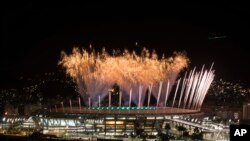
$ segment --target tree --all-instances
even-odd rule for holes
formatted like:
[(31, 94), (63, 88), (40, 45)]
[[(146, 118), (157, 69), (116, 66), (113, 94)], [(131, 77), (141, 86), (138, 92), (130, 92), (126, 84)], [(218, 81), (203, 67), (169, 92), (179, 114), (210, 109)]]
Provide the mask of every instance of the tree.
[(182, 138), (183, 136), (183, 132), (187, 130), (184, 126), (177, 126), (177, 130), (182, 133)]
[(189, 137), (190, 136), (188, 131), (184, 131), (183, 133), (183, 137)]
[(167, 130), (167, 134), (168, 134), (170, 129), (171, 129), (170, 124), (166, 124), (165, 127), (166, 132)]
[(159, 140), (165, 141), (169, 139), (169, 135), (167, 134), (162, 133), (162, 131), (160, 130), (158, 130), (158, 134), (156, 135), (161, 139)]
[(195, 131), (193, 132), (197, 134), (201, 132), (199, 131), (198, 127), (195, 127), (193, 131)]
[(202, 140), (203, 138), (203, 133), (197, 128), (199, 127), (195, 127), (193, 131), (195, 132), (191, 135), (191, 139), (194, 140)]
[(144, 131), (144, 130), (141, 123), (139, 122), (141, 121), (136, 121), (135, 124), (135, 132), (137, 136), (141, 136)]

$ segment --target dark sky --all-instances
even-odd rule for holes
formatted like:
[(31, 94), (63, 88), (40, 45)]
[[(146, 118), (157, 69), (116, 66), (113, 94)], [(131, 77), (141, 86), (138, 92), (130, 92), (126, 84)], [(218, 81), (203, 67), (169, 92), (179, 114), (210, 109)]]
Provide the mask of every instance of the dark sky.
[[(191, 61), (190, 67), (200, 67), (204, 64), (209, 65), (213, 62), (215, 62), (216, 77), (232, 81), (236, 81), (240, 80), (250, 85), (249, 71), (250, 73), (250, 56), (247, 50), (249, 46), (250, 16), (250, 11), (245, 3), (232, 3), (228, 2), (218, 3), (198, 3), (194, 2), (182, 3), (124, 3), (87, 2), (79, 4), (58, 4), (53, 5), (37, 4), (8, 4), (4, 5), (1, 19), (1, 51), (0, 60), (1, 84), (20, 73), (33, 74), (55, 71), (58, 69), (57, 63), (60, 58), (60, 51), (63, 50), (70, 52), (74, 46), (87, 47), (91, 43), (94, 48), (101, 48), (104, 46), (108, 49), (117, 48), (121, 49), (126, 48), (133, 49), (136, 41), (140, 47), (144, 46), (150, 49), (154, 49), (159, 53), (163, 53), (170, 55), (174, 50), (181, 51), (186, 51)], [(140, 50), (139, 46), (134, 50)], [(223, 37), (217, 39), (212, 37)]]

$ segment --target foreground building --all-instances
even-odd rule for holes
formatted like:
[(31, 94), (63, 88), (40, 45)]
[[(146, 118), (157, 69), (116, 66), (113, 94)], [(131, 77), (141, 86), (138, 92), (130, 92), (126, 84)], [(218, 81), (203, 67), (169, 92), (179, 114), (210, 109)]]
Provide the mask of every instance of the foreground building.
[(191, 115), (199, 112), (196, 110), (183, 109), (173, 108), (164, 108), (142, 107), (131, 107), (131, 109), (127, 109), (130, 107), (111, 107), (111, 109), (106, 109), (100, 107), (89, 109), (69, 108), (57, 109), (57, 111), (51, 111), (51, 112), (44, 110), (37, 111), (26, 120), (20, 117), (16, 119), (12, 117), (3, 119), (3, 122), (8, 122), (13, 123), (18, 121), (22, 121), (15, 126), (29, 129), (29, 131), (40, 131), (45, 134), (53, 134), (59, 136), (66, 135), (72, 136), (83, 133), (84, 134), (94, 134), (108, 136), (116, 136), (137, 135), (142, 133), (148, 135), (157, 135), (159, 129), (165, 128), (166, 121), (175, 115)]

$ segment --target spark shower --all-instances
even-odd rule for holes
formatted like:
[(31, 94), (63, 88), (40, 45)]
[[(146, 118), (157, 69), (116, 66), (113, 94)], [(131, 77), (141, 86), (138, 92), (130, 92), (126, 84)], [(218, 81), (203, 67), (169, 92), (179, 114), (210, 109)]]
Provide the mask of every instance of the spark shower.
[(195, 69), (191, 70), (188, 74), (186, 73), (183, 79), (178, 79), (177, 84), (175, 82), (180, 71), (188, 66), (189, 60), (184, 53), (176, 52), (170, 58), (165, 58), (164, 54), (160, 59), (154, 51), (152, 52), (144, 48), (139, 55), (134, 52), (136, 51), (130, 52), (127, 49), (118, 55), (111, 55), (103, 48), (102, 52), (88, 51), (84, 49), (80, 50), (79, 48), (73, 48), (72, 54), (61, 53), (61, 59), (58, 63), (66, 69), (66, 73), (71, 76), (78, 86), (78, 91), (87, 104), (90, 99), (94, 105), (98, 105), (98, 101), (102, 100), (106, 96), (107, 96), (110, 90), (115, 83), (119, 85), (120, 89), (120, 96), (123, 100), (124, 105), (131, 105), (131, 100), (139, 106), (143, 106), (143, 103), (147, 94), (149, 95), (147, 100), (149, 105), (151, 93), (157, 100), (156, 106), (166, 106), (171, 93), (172, 86), (176, 85), (171, 105), (186, 108), (191, 108), (195, 109), (199, 108), (214, 77), (212, 66), (209, 71), (204, 70), (204, 65), (200, 72), (195, 72)]

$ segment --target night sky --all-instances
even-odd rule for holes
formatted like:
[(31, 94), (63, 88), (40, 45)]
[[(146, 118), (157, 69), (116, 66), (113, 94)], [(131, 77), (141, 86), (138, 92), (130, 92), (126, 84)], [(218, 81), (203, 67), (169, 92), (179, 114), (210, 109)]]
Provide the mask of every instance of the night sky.
[[(171, 55), (173, 51), (186, 51), (191, 61), (190, 68), (196, 66), (201, 68), (202, 64), (209, 66), (213, 62), (215, 62), (216, 77), (235, 82), (240, 81), (247, 83), (250, 87), (250, 79), (249, 75), (250, 69), (250, 55), (247, 49), (249, 47), (249, 41), (250, 21), (249, 23), (250, 12), (249, 8), (243, 3), (232, 3), (228, 2), (218, 3), (168, 3), (161, 3), (157, 4), (147, 3), (122, 3), (87, 2), (79, 4), (58, 4), (53, 5), (37, 4), (8, 4), (4, 5), (1, 19), (1, 51), (0, 60), (1, 84), (13, 81), (16, 76), (23, 74), (40, 74), (46, 72), (54, 72), (61, 68), (56, 64), (60, 58), (60, 53), (62, 49), (69, 53), (74, 46), (79, 47), (88, 47), (90, 43), (94, 48), (99, 49), (105, 46), (109, 51), (113, 48), (122, 50), (125, 48), (139, 50), (145, 46), (151, 50), (155, 49), (158, 54), (162, 54)], [(135, 42), (138, 42), (138, 47), (135, 46)]]

